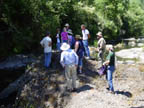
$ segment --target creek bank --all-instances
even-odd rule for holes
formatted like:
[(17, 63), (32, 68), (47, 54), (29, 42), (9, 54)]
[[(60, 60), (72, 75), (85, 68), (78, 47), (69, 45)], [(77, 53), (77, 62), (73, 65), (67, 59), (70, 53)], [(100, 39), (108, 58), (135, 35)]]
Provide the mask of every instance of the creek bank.
[(25, 70), (27, 65), (32, 63), (36, 61), (34, 57), (35, 56), (30, 55), (26, 55), (20, 54), (22, 55), (17, 55), (9, 57), (6, 60), (2, 61), (1, 60), (0, 67), (0, 74), (1, 72), (0, 79), (0, 106), (3, 105), (11, 106), (12, 105), (15, 103), (15, 100), (19, 90), (20, 86), (20, 85), (24, 85), (24, 84), (27, 79), (24, 78), (24, 76)]

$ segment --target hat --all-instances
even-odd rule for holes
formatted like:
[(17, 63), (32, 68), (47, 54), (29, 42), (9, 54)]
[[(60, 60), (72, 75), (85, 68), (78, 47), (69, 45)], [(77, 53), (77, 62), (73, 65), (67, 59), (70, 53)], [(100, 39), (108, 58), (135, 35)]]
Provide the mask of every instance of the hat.
[(70, 45), (66, 43), (63, 43), (61, 47), (59, 48), (64, 51), (69, 49), (70, 47)]
[(68, 35), (69, 34), (73, 35), (72, 30), (69, 29), (68, 31)]
[(66, 27), (70, 25), (68, 24), (67, 22), (65, 25)]
[(75, 38), (80, 39), (81, 39), (83, 38), (79, 35), (75, 35)]
[(95, 35), (99, 36), (102, 36), (102, 32), (99, 32)]

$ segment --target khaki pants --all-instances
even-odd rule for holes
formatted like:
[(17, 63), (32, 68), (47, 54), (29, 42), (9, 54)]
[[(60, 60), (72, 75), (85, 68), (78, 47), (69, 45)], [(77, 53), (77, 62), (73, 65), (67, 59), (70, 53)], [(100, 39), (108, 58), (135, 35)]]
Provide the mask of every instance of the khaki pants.
[(77, 75), (76, 71), (77, 73), (76, 68), (76, 66), (74, 65), (67, 65), (65, 68), (65, 76), (67, 83), (67, 88), (73, 90), (71, 89), (76, 88), (76, 83)]
[(103, 65), (104, 59), (104, 50), (100, 50), (98, 53), (98, 68), (99, 68)]

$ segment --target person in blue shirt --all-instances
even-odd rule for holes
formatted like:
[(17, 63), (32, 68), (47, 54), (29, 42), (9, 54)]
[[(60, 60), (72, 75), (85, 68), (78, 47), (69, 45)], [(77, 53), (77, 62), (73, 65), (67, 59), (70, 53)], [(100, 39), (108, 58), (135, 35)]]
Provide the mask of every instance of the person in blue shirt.
[(60, 62), (62, 66), (65, 70), (65, 75), (67, 83), (67, 87), (68, 91), (75, 91), (76, 89), (76, 85), (77, 73), (76, 71), (78, 63), (78, 57), (74, 50), (70, 49), (70, 45), (66, 43), (63, 43), (61, 47), (62, 52), (61, 55)]

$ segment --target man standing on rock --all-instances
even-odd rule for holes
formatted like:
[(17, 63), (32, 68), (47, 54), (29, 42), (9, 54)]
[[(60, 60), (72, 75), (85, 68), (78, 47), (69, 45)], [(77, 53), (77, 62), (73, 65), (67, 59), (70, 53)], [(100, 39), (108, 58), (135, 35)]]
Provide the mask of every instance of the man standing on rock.
[(67, 90), (71, 92), (71, 91), (75, 91), (76, 90), (76, 86), (77, 72), (76, 73), (78, 62), (78, 57), (76, 53), (71, 48), (70, 50), (70, 45), (66, 43), (63, 43), (61, 47), (61, 49), (63, 52), (61, 54), (60, 62), (63, 67), (64, 67), (65, 71), (65, 75), (67, 82)]
[(102, 35), (102, 32), (99, 32), (95, 35), (97, 35), (98, 43), (97, 52), (98, 50), (98, 68), (99, 68), (103, 65), (104, 59), (104, 54), (106, 46), (106, 42)]
[(52, 49), (52, 41), (50, 37), (50, 32), (47, 32), (46, 37), (43, 38), (40, 42), (40, 43), (44, 48), (44, 55), (45, 59), (44, 62), (44, 66), (47, 68), (49, 68), (50, 63), (51, 63)]
[(88, 46), (88, 39), (90, 38), (90, 34), (88, 30), (88, 28), (87, 30), (84, 24), (81, 25), (83, 39), (83, 43), (85, 50), (87, 60), (88, 59), (90, 59), (90, 52)]

